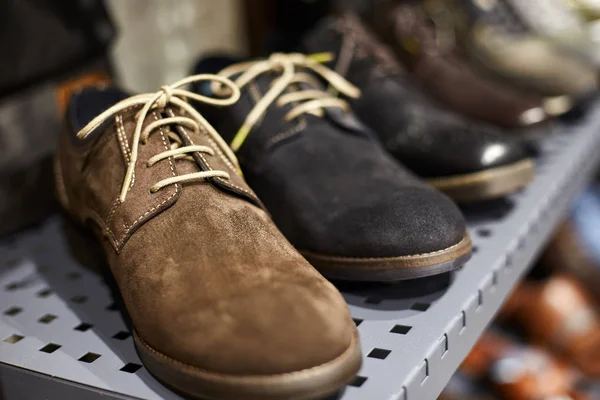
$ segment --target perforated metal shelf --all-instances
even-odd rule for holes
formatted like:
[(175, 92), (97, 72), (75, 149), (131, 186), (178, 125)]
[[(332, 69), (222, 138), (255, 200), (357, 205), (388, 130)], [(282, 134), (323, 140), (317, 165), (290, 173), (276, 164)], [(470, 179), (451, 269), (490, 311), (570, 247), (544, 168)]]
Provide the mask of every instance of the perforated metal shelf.
[[(339, 284), (359, 328), (364, 356), (364, 365), (355, 381), (340, 394), (341, 400), (422, 400), (435, 399), (499, 307), (510, 290), (527, 269), (569, 203), (592, 173), (600, 154), (600, 112), (596, 112), (576, 126), (559, 128), (559, 133), (544, 138), (536, 180), (531, 186), (503, 201), (465, 209), (475, 247), (475, 255), (462, 270), (450, 276), (389, 285)], [(6, 400), (36, 398), (54, 399), (101, 398), (175, 399), (179, 398), (152, 378), (137, 357), (130, 334), (108, 286), (100, 275), (81, 266), (71, 257), (63, 231), (63, 221), (57, 215), (42, 226), (0, 242), (0, 392)]]

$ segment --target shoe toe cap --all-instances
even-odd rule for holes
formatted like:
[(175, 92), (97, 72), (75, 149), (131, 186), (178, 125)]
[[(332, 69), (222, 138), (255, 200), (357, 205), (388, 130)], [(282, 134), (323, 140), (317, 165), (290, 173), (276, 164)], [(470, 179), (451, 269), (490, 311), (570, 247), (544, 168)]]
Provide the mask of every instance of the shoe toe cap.
[(427, 187), (413, 187), (402, 189), (387, 196), (382, 196), (377, 202), (359, 207), (349, 209), (328, 223), (327, 233), (321, 239), (320, 244), (326, 243), (326, 247), (321, 247), (321, 254), (348, 257), (395, 257), (415, 255), (439, 251), (457, 244), (466, 236), (466, 227), (464, 218), (456, 205), (444, 195)]
[(187, 323), (181, 323), (181, 333), (173, 338), (168, 351), (176, 360), (210, 372), (229, 375), (274, 375), (295, 372), (325, 364), (347, 352), (353, 343), (356, 329), (341, 295), (327, 282), (283, 283), (273, 280), (269, 285), (251, 290), (220, 302), (214, 308), (187, 319)]
[(479, 163), (481, 168), (484, 169), (493, 168), (508, 165), (524, 160), (528, 157), (528, 150), (523, 142), (515, 139), (516, 140), (492, 141), (481, 146), (478, 152), (480, 156)]
[(502, 131), (487, 125), (475, 124), (454, 120), (447, 123), (432, 126), (427, 135), (412, 143), (408, 142), (393, 151), (397, 159), (421, 177), (434, 178), (453, 176), (475, 173), (488, 169), (512, 164), (525, 159), (529, 157), (529, 149), (523, 139), (512, 137)]
[(509, 165), (525, 160), (529, 157), (529, 151), (525, 142), (518, 138), (513, 138), (494, 130), (483, 127), (469, 127), (462, 140), (449, 143), (443, 156), (447, 163), (441, 164), (437, 176), (448, 176), (474, 173), (486, 170)]

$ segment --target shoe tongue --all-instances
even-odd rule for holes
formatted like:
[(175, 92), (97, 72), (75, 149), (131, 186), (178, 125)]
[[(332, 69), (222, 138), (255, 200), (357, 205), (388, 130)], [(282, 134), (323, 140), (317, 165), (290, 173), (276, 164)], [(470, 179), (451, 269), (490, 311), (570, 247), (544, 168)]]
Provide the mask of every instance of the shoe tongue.
[(183, 175), (202, 171), (196, 162), (186, 158), (180, 158), (174, 160), (175, 168), (177, 175)]

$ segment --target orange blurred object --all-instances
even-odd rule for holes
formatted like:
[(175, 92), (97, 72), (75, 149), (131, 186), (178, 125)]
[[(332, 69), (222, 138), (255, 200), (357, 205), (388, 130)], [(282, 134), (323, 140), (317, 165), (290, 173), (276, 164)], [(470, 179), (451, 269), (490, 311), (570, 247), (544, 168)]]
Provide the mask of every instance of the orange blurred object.
[(544, 270), (550, 272), (567, 274), (576, 278), (583, 287), (585, 287), (588, 294), (593, 297), (597, 308), (600, 304), (600, 276), (599, 269), (591, 258), (587, 253), (580, 239), (573, 223), (569, 219), (560, 225), (556, 230), (550, 242), (542, 254), (538, 266)]
[(574, 390), (577, 379), (575, 372), (565, 363), (557, 360), (543, 350), (519, 345), (501, 336), (487, 332), (481, 338), (464, 361), (461, 368), (464, 373), (474, 378), (480, 379), (485, 378), (502, 398), (509, 400), (529, 400), (558, 399), (589, 400), (589, 395)]
[(544, 281), (536, 282), (523, 282), (508, 299), (500, 313), (499, 318), (521, 327), (533, 342), (538, 345), (543, 346), (577, 366), (582, 372), (592, 378), (600, 378), (600, 319), (594, 307), (594, 303), (582, 285), (574, 278), (565, 274), (557, 274)]

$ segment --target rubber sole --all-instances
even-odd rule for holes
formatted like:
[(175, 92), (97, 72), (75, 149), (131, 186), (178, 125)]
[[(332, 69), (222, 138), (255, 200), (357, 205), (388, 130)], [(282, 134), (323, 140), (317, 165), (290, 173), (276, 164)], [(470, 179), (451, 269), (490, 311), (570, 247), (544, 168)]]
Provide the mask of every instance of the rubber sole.
[(318, 399), (336, 392), (340, 390), (353, 379), (360, 368), (362, 358), (359, 339), (356, 332), (348, 349), (338, 357), (324, 364), (303, 370), (275, 375), (226, 375), (203, 370), (174, 360), (152, 348), (134, 331), (134, 340), (139, 357), (150, 373), (158, 380), (175, 391), (185, 395), (208, 400), (240, 399), (257, 400), (303, 400)]
[(448, 248), (429, 253), (394, 257), (376, 258), (360, 258), (328, 256), (302, 251), (302, 255), (326, 277), (332, 279), (382, 282), (406, 280), (435, 275), (458, 269), (471, 258), (472, 246), (470, 238), (467, 233), (460, 242)]
[(535, 174), (535, 170), (534, 163), (530, 158), (513, 164), (464, 175), (459, 175), (441, 178), (428, 179), (427, 182), (443, 192), (457, 202), (473, 202), (492, 199), (502, 197), (526, 186), (533, 181)]

